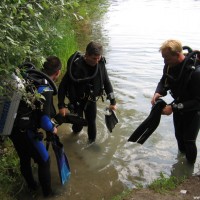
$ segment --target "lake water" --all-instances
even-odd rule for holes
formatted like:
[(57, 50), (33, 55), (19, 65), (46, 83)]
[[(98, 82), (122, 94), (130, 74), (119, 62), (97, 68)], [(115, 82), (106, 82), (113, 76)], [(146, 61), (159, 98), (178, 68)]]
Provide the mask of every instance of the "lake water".
[[(113, 0), (106, 14), (102, 20), (93, 26), (101, 26), (101, 32), (92, 36), (93, 38), (98, 39), (103, 43), (107, 62), (107, 67), (115, 92), (118, 105), (117, 115), (120, 120), (113, 132), (109, 133), (105, 126), (104, 115), (104, 109), (108, 103), (99, 101), (97, 121), (98, 132), (96, 144), (91, 145), (87, 145), (87, 136), (85, 128), (79, 135), (72, 135), (69, 125), (62, 125), (59, 130), (71, 167), (71, 178), (67, 185), (60, 188), (54, 156), (52, 156), (53, 185), (63, 194), (59, 199), (78, 200), (110, 200), (112, 196), (119, 194), (125, 189), (136, 187), (139, 183), (145, 186), (160, 176), (161, 171), (166, 176), (174, 175), (181, 176), (199, 172), (200, 156), (200, 138), (197, 139), (198, 153), (197, 160), (193, 170), (186, 165), (184, 157), (179, 156), (173, 129), (172, 116), (162, 116), (159, 126), (147, 141), (142, 145), (127, 142), (127, 140), (132, 133), (149, 114), (151, 106), (150, 101), (162, 73), (163, 64), (163, 60), (158, 50), (162, 42), (168, 39), (178, 39), (182, 41), (183, 45), (187, 45), (194, 49), (200, 49), (200, 1), (196, 0)], [(164, 99), (170, 104), (172, 98), (168, 97)]]

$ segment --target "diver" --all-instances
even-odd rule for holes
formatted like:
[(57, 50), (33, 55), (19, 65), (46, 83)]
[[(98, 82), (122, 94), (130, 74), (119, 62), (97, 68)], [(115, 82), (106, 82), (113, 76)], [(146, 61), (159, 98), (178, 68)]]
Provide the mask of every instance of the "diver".
[[(112, 86), (106, 70), (105, 63), (106, 63), (105, 59), (102, 55), (103, 51), (103, 48), (101, 44), (92, 41), (87, 45), (85, 55), (80, 55), (80, 53), (76, 52), (68, 59), (67, 66), (67, 71), (63, 77), (58, 89), (58, 103), (59, 113), (64, 116), (72, 110), (80, 116), (83, 117), (84, 113), (88, 124), (88, 138), (90, 144), (96, 140), (96, 127), (97, 101), (101, 96), (103, 100), (104, 90), (110, 102), (110, 106), (108, 107), (112, 110), (116, 110), (116, 102)], [(77, 124), (73, 124), (72, 129), (74, 133), (78, 133), (82, 130), (83, 126)], [(65, 102), (65, 97), (67, 97), (70, 102), (67, 110)]]
[(38, 166), (38, 176), (39, 182), (41, 186), (43, 194), (45, 198), (51, 197), (55, 195), (55, 193), (52, 189), (51, 185), (50, 162), (50, 156), (42, 140), (44, 136), (38, 131), (40, 127), (41, 128), (46, 131), (56, 134), (57, 133), (57, 129), (51, 121), (51, 117), (55, 116), (56, 112), (55, 108), (53, 104), (53, 95), (57, 94), (57, 89), (54, 83), (60, 75), (61, 66), (61, 62), (59, 58), (54, 56), (49, 56), (44, 63), (43, 66), (42, 72), (39, 71), (29, 70), (30, 76), (37, 77), (35, 85), (37, 89), (38, 93), (42, 94), (44, 98), (42, 105), (36, 116), (31, 119), (30, 127), (25, 128), (25, 127), (20, 126), (22, 118), (17, 117), (14, 123), (13, 129), (10, 137), (18, 154), (20, 161), (20, 169), (23, 176), (27, 184), (30, 191), (37, 191), (39, 186), (33, 175), (31, 163), (32, 158)]
[(193, 164), (196, 162), (197, 152), (196, 141), (200, 126), (200, 92), (199, 88), (200, 82), (200, 70), (199, 63), (197, 59), (200, 52), (196, 51), (189, 53), (186, 55), (183, 54), (183, 48), (181, 42), (177, 40), (168, 40), (163, 43), (159, 49), (161, 53), (164, 60), (164, 64), (163, 74), (158, 84), (152, 99), (151, 102), (154, 105), (156, 101), (161, 97), (167, 95), (167, 91), (169, 91), (174, 100), (171, 104), (166, 105), (162, 111), (162, 115), (169, 115), (173, 112), (173, 120), (175, 132), (175, 136), (177, 141), (179, 151), (185, 155), (188, 163)]

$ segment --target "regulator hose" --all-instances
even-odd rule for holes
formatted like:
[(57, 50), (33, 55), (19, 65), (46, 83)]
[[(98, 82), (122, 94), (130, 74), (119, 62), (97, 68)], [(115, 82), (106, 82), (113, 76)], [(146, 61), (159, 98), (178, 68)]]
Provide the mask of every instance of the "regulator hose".
[(97, 74), (98, 73), (98, 69), (99, 67), (97, 62), (97, 65), (96, 69), (93, 75), (88, 77), (82, 78), (78, 78), (80, 79), (75, 78), (72, 74), (72, 66), (76, 58), (79, 53), (80, 52), (76, 51), (73, 56), (71, 62), (70, 62), (68, 70), (69, 70), (69, 75), (71, 79), (75, 82), (80, 82), (93, 79)]
[(54, 82), (49, 76), (42, 72), (37, 70), (36, 69), (35, 65), (29, 62), (26, 62), (22, 64), (19, 67), (20, 70), (25, 70), (21, 72), (23, 73), (22, 74), (23, 78), (28, 79), (26, 78), (31, 79), (37, 82), (37, 80), (32, 77), (29, 76), (35, 74), (40, 76), (41, 78), (46, 79), (49, 84), (53, 90), (53, 95), (56, 95), (58, 91), (57, 88), (57, 87)]

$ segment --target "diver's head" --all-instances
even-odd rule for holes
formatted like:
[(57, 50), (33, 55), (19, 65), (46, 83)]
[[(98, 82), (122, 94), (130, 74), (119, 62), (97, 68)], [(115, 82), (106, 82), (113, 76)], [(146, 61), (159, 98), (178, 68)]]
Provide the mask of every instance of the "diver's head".
[(161, 46), (159, 50), (161, 53), (164, 60), (164, 63), (170, 67), (176, 66), (177, 65), (182, 62), (185, 58), (184, 53), (183, 55), (182, 45), (180, 41), (176, 40), (166, 40)]
[(62, 65), (60, 59), (58, 57), (54, 56), (51, 56), (47, 57), (45, 62), (44, 62), (42, 71), (50, 77), (53, 81), (57, 80), (58, 76), (59, 77)]
[(96, 66), (97, 64), (101, 59), (102, 54), (103, 52), (103, 48), (101, 44), (95, 42), (91, 42), (87, 45), (86, 50), (86, 52), (84, 58), (87, 64), (91, 66)]

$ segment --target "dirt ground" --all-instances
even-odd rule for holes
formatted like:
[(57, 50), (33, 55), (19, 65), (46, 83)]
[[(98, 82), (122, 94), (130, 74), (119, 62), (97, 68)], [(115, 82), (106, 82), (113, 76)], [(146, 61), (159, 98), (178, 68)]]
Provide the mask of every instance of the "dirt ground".
[(193, 176), (187, 179), (173, 191), (171, 191), (166, 194), (160, 194), (148, 189), (134, 189), (129, 196), (123, 199), (124, 200), (191, 200), (198, 199), (200, 200), (200, 175), (195, 175), (197, 176)]

